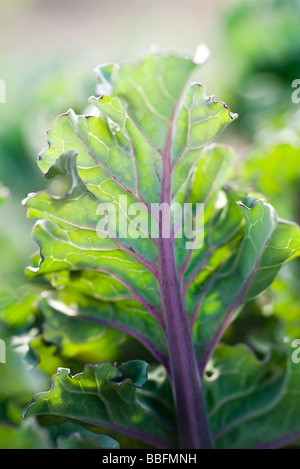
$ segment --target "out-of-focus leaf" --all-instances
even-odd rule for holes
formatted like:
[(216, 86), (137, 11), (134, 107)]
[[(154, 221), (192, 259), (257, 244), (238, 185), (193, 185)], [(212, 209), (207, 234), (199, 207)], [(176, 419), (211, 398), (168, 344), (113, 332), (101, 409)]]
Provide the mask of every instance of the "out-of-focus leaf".
[[(300, 221), (299, 204), (300, 195), (299, 191), (300, 171), (300, 142), (298, 137), (292, 144), (283, 142), (272, 144), (267, 144), (263, 143), (257, 146), (245, 163), (242, 169), (242, 176), (248, 186), (252, 186), (256, 190), (263, 193), (274, 206), (281, 217), (293, 219)], [(277, 139), (280, 128), (270, 134), (269, 138)], [(284, 139), (289, 139), (287, 135)]]
[(6, 423), (0, 423), (0, 449), (52, 449), (53, 447), (50, 441), (49, 436), (46, 430), (38, 426), (34, 420), (30, 422), (24, 422), (20, 425), (16, 426), (10, 425)]
[(43, 337), (46, 342), (55, 344), (58, 348), (58, 352), (65, 357), (75, 358), (79, 359), (83, 362), (91, 361), (96, 363), (101, 360), (111, 360), (115, 358), (117, 349), (124, 341), (124, 334), (120, 331), (95, 322), (83, 319), (78, 312), (60, 301), (55, 300), (55, 298), (45, 296), (39, 302), (39, 309), (44, 317), (43, 328)]
[[(237, 125), (247, 137), (252, 140), (265, 124), (270, 121), (278, 122), (287, 111), (295, 106), (291, 98), (293, 90), (291, 83), (300, 76), (300, 62), (299, 58), (300, 44), (298, 32), (298, 18), (300, 10), (299, 0), (269, 0), (262, 2), (258, 0), (242, 0), (229, 7), (222, 20), (224, 29), (222, 44), (222, 52), (227, 64), (226, 70), (227, 74), (223, 81), (226, 88), (225, 94), (226, 99), (230, 101), (241, 117)], [(233, 79), (237, 86), (232, 86)]]
[[(297, 32), (297, 13), (300, 9), (299, 0), (293, 0), (288, 4), (283, 0), (268, 1), (263, 4), (257, 0), (250, 1), (244, 0), (237, 5), (235, 5), (227, 15), (228, 34), (230, 35), (230, 42), (235, 53), (239, 51), (244, 64), (253, 67), (266, 65), (273, 61), (279, 63), (281, 59), (284, 55), (290, 55), (290, 53), (300, 47), (300, 42)], [(273, 46), (267, 39), (275, 26), (278, 33), (278, 37), (274, 38)], [(250, 33), (255, 27), (256, 35)], [(286, 35), (286, 31), (289, 31), (290, 35)], [(262, 63), (267, 60), (267, 64)]]
[[(2, 322), (0, 322), (0, 335), (1, 339), (5, 345), (5, 362), (0, 367), (0, 398), (1, 402), (8, 400), (17, 399), (24, 403), (26, 402), (27, 398), (39, 389), (43, 388), (45, 384), (45, 376), (36, 369), (32, 369), (32, 365), (28, 363), (26, 355), (28, 354), (28, 345), (22, 341), (22, 346), (19, 346), (20, 337), (11, 335), (8, 327)], [(1, 352), (3, 348), (1, 347)]]
[[(300, 336), (300, 317), (299, 313), (300, 309), (300, 305), (299, 292), (296, 286), (292, 284), (292, 281), (289, 282), (289, 277), (286, 279), (276, 279), (271, 291), (272, 299), (271, 310), (273, 317), (279, 320), (281, 325), (280, 332), (278, 339), (282, 341), (284, 340), (292, 342), (294, 339), (298, 339)], [(262, 308), (266, 307), (263, 303)]]
[[(9, 440), (15, 436), (16, 445), (20, 445), (22, 437), (26, 432), (20, 424), (21, 418), (21, 413), (30, 396), (37, 391), (46, 387), (48, 381), (46, 376), (41, 370), (32, 368), (38, 363), (38, 357), (30, 345), (31, 339), (35, 337), (38, 332), (38, 314), (35, 303), (38, 292), (35, 288), (25, 286), (13, 293), (1, 290), (0, 301), (0, 394), (0, 418), (2, 422), (8, 425), (8, 429), (7, 444), (13, 448), (14, 442)], [(29, 436), (28, 441), (24, 438), (24, 445), (30, 444), (31, 436), (31, 427), (28, 427)], [(9, 425), (18, 426), (10, 428)]]
[(86, 434), (84, 439), (80, 433), (75, 433), (65, 437), (60, 437), (58, 440), (58, 449), (114, 449), (114, 450), (119, 448), (119, 444), (109, 437), (104, 435), (99, 435), (95, 438), (89, 437)]
[(3, 202), (8, 195), (8, 190), (2, 186), (1, 182), (0, 184), (0, 204), (3, 203)]
[[(85, 290), (84, 274), (80, 281), (70, 282), (72, 286), (71, 290), (66, 289), (56, 297), (47, 296), (38, 304), (45, 318), (44, 329), (44, 337), (47, 341), (52, 342), (61, 347), (64, 343), (63, 355), (90, 356), (89, 360), (96, 362), (102, 357), (111, 360), (117, 347), (124, 341), (125, 334), (129, 334), (137, 339), (150, 350), (156, 359), (167, 366), (167, 354), (165, 340), (160, 326), (137, 301), (128, 300), (109, 302), (100, 301), (79, 293)], [(89, 285), (97, 285), (92, 282), (93, 276), (89, 275)]]
[(56, 438), (56, 442), (58, 449), (115, 449), (113, 450), (119, 449), (119, 443), (115, 440), (107, 435), (101, 434), (96, 434), (85, 429), (81, 426), (77, 424), (70, 422), (66, 422), (56, 426), (56, 431), (59, 436)]
[(40, 287), (28, 283), (24, 283), (21, 287), (14, 291), (5, 291), (5, 289), (1, 291), (0, 300), (0, 319), (6, 324), (10, 331), (10, 333), (16, 335), (28, 331), (34, 327), (38, 327), (40, 320), (40, 316), (37, 307), (37, 300), (42, 290)]
[(59, 367), (65, 366), (69, 366), (62, 357), (62, 356), (57, 353), (57, 346), (53, 344), (47, 344), (40, 335), (38, 338), (34, 338), (30, 341), (30, 345), (40, 358), (39, 367), (46, 374), (51, 377), (55, 373)]

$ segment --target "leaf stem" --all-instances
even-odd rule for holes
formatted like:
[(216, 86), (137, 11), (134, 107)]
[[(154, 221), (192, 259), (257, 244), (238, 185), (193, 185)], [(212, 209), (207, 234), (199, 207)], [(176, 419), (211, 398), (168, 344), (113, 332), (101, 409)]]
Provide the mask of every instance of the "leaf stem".
[[(160, 230), (159, 247), (159, 281), (163, 303), (166, 328), (166, 338), (169, 354), (170, 376), (176, 408), (180, 445), (184, 449), (207, 449), (212, 448), (212, 442), (205, 405), (202, 383), (198, 369), (196, 357), (185, 306), (185, 300), (179, 279), (175, 261), (174, 242), (173, 231), (169, 230), (172, 236), (164, 238), (162, 234), (162, 216), (160, 216), (159, 223)], [(164, 154), (164, 175), (160, 202), (170, 205), (171, 195), (171, 179), (172, 175), (170, 159), (173, 131), (176, 109), (176, 104), (171, 121)], [(169, 223), (171, 223), (171, 217), (169, 213)]]
[(161, 261), (161, 291), (163, 300), (167, 330), (166, 331), (166, 338), (169, 352), (170, 370), (170, 374), (177, 414), (179, 436), (181, 448), (190, 449), (207, 449), (212, 447), (212, 443), (205, 406), (202, 383), (198, 370), (194, 347), (188, 321), (183, 297), (175, 266), (173, 244), (170, 239), (161, 239), (160, 257)]

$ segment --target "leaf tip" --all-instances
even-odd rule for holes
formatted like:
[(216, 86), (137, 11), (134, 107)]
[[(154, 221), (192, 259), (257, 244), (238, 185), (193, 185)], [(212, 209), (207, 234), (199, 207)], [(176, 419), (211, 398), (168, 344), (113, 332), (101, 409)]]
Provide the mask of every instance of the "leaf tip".
[(21, 202), (22, 207), (23, 206), (27, 206), (29, 199), (33, 198), (37, 196), (37, 193), (31, 192), (33, 193), (29, 193)]
[(253, 210), (254, 207), (259, 203), (260, 203), (264, 205), (269, 205), (264, 198), (257, 198), (250, 193), (242, 200), (236, 202), (236, 204), (240, 207), (244, 208), (249, 211)]

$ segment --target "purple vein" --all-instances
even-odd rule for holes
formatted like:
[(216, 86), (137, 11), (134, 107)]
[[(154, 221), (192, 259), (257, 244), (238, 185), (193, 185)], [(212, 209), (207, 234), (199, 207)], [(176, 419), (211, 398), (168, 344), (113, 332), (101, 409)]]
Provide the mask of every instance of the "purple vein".
[[(137, 430), (129, 429), (128, 427), (124, 427), (118, 426), (112, 423), (110, 424), (99, 423), (99, 422), (84, 418), (80, 418), (80, 422), (81, 421), (96, 427), (109, 429), (113, 431), (127, 435), (150, 444), (159, 448), (168, 449), (172, 449), (176, 447), (170, 441), (166, 441), (159, 438)], [(156, 423), (161, 426), (162, 422), (160, 421)], [(168, 433), (170, 433), (170, 429), (171, 428), (167, 427)], [(72, 419), (72, 416), (68, 417)]]
[[(118, 281), (127, 288), (132, 293), (134, 297), (133, 299), (134, 299), (143, 305), (152, 316), (158, 321), (162, 328), (163, 326), (161, 314), (157, 312), (152, 306), (136, 293), (135, 289), (123, 279), (112, 272), (105, 269), (95, 268), (90, 267), (88, 268), (77, 268), (72, 270), (84, 270), (97, 271), (102, 272), (107, 274), (113, 278)], [(51, 236), (55, 238), (52, 233)], [(131, 253), (131, 250), (128, 251)]]
[[(247, 290), (250, 285), (253, 278), (258, 270), (258, 266), (261, 255), (268, 243), (270, 237), (268, 237), (262, 247), (258, 254), (256, 262), (254, 267), (251, 273), (248, 277), (241, 290), (233, 306), (229, 310), (226, 315), (225, 319), (217, 330), (214, 336), (210, 342), (206, 345), (204, 354), (201, 358), (200, 363), (201, 372), (203, 373), (205, 369), (207, 363), (214, 351), (217, 345), (227, 329), (230, 324), (233, 317), (237, 309), (240, 305), (245, 294)], [(200, 296), (203, 297), (203, 294)]]
[(164, 328), (163, 324), (161, 320), (161, 315), (156, 310), (156, 309), (140, 296), (132, 286), (123, 279), (114, 273), (106, 269), (98, 268), (92, 268), (84, 269), (86, 268), (81, 268), (79, 269), (74, 269), (77, 270), (88, 270), (100, 272), (105, 273), (114, 279), (118, 281), (128, 289), (133, 295), (133, 299), (140, 303), (143, 307), (144, 306), (154, 319), (156, 319), (161, 326), (163, 328)]
[(284, 447), (298, 439), (300, 439), (300, 433), (299, 431), (291, 434), (274, 440), (264, 444), (256, 446), (254, 449), (276, 449)]
[(130, 335), (135, 338), (143, 344), (152, 354), (165, 368), (169, 374), (169, 365), (167, 357), (156, 348), (153, 343), (135, 330), (127, 326), (121, 324), (114, 320), (107, 320), (93, 316), (78, 314), (76, 317), (85, 319), (93, 322), (97, 322), (109, 327), (115, 328), (125, 333)]
[[(199, 267), (191, 277), (185, 284), (184, 287), (184, 294), (185, 296), (189, 287), (196, 279), (200, 274), (206, 265), (207, 262), (211, 255), (211, 254), (214, 250), (215, 249), (210, 248), (207, 252), (204, 258)], [(183, 270), (181, 274), (181, 279), (183, 279), (183, 276), (185, 272), (187, 266), (190, 260), (191, 256), (189, 256), (184, 266)], [(193, 251), (192, 249), (192, 253), (193, 255)]]
[[(128, 248), (123, 244), (116, 238), (115, 237), (111, 237), (111, 238), (120, 248), (120, 250), (122, 250), (126, 252), (136, 259), (140, 263), (145, 267), (151, 271), (155, 276), (157, 276), (157, 272), (153, 265), (149, 262), (147, 261), (134, 251), (132, 249)], [(83, 230), (96, 232), (100, 231), (95, 228), (82, 226), (71, 221), (67, 220), (65, 220), (53, 214), (50, 216), (54, 218), (54, 219), (59, 220), (70, 225)], [(95, 248), (94, 250), (95, 252), (99, 249)], [(108, 252), (112, 249), (107, 249)], [(50, 236), (54, 237), (52, 234)], [(66, 244), (68, 244), (67, 241)], [(80, 249), (82, 248), (77, 248)]]

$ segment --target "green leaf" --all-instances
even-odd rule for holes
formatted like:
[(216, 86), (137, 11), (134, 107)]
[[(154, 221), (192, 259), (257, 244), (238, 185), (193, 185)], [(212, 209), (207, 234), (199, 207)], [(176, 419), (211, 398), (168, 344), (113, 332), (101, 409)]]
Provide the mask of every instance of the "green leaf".
[[(158, 228), (157, 217), (151, 205), (159, 202), (163, 186), (170, 184), (172, 199), (182, 207), (186, 196), (191, 203), (207, 203), (215, 197), (231, 172), (233, 152), (226, 147), (206, 146), (235, 118), (224, 104), (206, 97), (203, 86), (196, 83), (186, 84), (196, 65), (191, 59), (156, 52), (151, 54), (136, 66), (106, 67), (99, 69), (100, 87), (111, 90), (111, 95), (92, 98), (91, 102), (99, 108), (100, 116), (76, 116), (73, 110), (59, 117), (48, 135), (49, 147), (39, 155), (39, 164), (47, 179), (63, 176), (69, 180), (70, 190), (62, 196), (53, 196), (45, 192), (30, 195), (26, 201), (29, 217), (40, 218), (35, 227), (33, 236), (41, 248), (41, 261), (27, 271), (29, 277), (43, 274), (52, 275), (52, 284), (65, 285), (70, 293), (77, 286), (91, 300), (120, 301), (117, 311), (123, 309), (127, 314), (113, 313), (115, 325), (128, 327), (145, 342), (149, 344), (149, 330), (155, 338), (154, 355), (164, 357), (166, 348), (163, 332), (165, 328), (160, 286), (162, 281), (159, 271), (159, 241), (143, 231), (131, 215), (123, 215), (131, 203), (140, 203), (144, 209), (144, 220)], [(114, 236), (100, 238), (98, 228), (100, 206), (109, 201), (116, 211), (117, 230)], [(187, 240), (176, 239), (177, 266), (185, 269), (190, 251), (179, 246)], [(94, 310), (95, 319), (105, 320), (104, 305), (86, 302), (87, 307)], [(122, 223), (140, 236), (122, 237), (120, 231)], [(171, 172), (167, 175), (164, 168), (169, 158)], [(78, 304), (77, 309), (82, 313), (83, 309)], [(110, 304), (108, 309), (116, 309)], [(76, 277), (67, 273), (76, 273)]]
[[(190, 286), (193, 310), (199, 313), (194, 318), (195, 325), (194, 330), (194, 338), (202, 363), (206, 363), (212, 352), (227, 328), (241, 304), (257, 296), (273, 282), (283, 263), (295, 255), (299, 255), (300, 239), (300, 233), (299, 226), (279, 219), (273, 208), (263, 200), (250, 201), (250, 207), (246, 206), (247, 200), (243, 203), (239, 203), (244, 219), (245, 226), (243, 239), (238, 249), (233, 252), (219, 268), (211, 265), (208, 258), (205, 269), (210, 270), (207, 281), (203, 282), (201, 276)], [(227, 225), (228, 219), (223, 224)]]
[[(240, 304), (268, 287), (275, 277), (282, 264), (298, 250), (300, 245), (299, 227), (279, 221), (272, 207), (254, 198), (236, 208), (237, 198), (229, 190), (227, 194), (219, 191), (230, 174), (233, 157), (232, 151), (226, 147), (206, 146), (201, 154), (201, 149), (234, 118), (223, 104), (205, 97), (202, 86), (196, 84), (188, 85), (184, 91), (186, 81), (195, 64), (188, 59), (152, 54), (136, 67), (127, 66), (101, 69), (100, 76), (110, 83), (113, 95), (91, 100), (102, 110), (99, 117), (76, 116), (73, 111), (59, 117), (49, 135), (49, 148), (40, 154), (39, 163), (47, 179), (62, 175), (70, 179), (70, 191), (59, 198), (44, 192), (30, 195), (26, 202), (30, 217), (41, 217), (34, 230), (34, 237), (41, 248), (41, 260), (38, 266), (30, 268), (29, 275), (55, 273), (68, 278), (66, 271), (77, 272), (77, 283), (87, 284), (87, 278), (93, 286), (84, 292), (96, 299), (130, 299), (140, 303), (164, 329), (164, 324), (160, 288), (162, 281), (159, 270), (159, 242), (151, 237), (121, 238), (118, 229), (114, 236), (100, 238), (97, 233), (98, 209), (101, 203), (110, 202), (115, 208), (118, 221), (126, 208), (116, 198), (121, 195), (127, 197), (127, 203), (141, 202), (151, 219), (155, 218), (149, 204), (159, 201), (159, 195), (165, 185), (170, 184), (175, 202), (204, 203), (206, 212), (203, 248), (185, 249), (186, 238), (176, 238), (175, 247), (176, 261), (186, 299), (187, 312), (194, 330), (194, 339), (201, 360), (205, 362)], [(170, 159), (170, 174), (161, 174), (161, 167)], [(135, 322), (134, 328), (141, 337), (144, 333)], [(244, 224), (244, 237), (241, 242), (241, 229)], [(145, 73), (156, 78), (145, 80)], [(173, 76), (175, 66), (180, 72)], [(139, 110), (142, 97), (144, 104)], [(134, 221), (128, 216), (130, 225)], [(111, 120), (118, 128), (112, 127)]]
[(109, 437), (102, 435), (98, 436), (97, 439), (90, 437), (82, 438), (81, 433), (75, 433), (65, 437), (60, 437), (58, 440), (58, 449), (114, 449), (114, 450), (119, 448), (118, 444), (111, 442), (115, 441)]
[(217, 448), (252, 448), (256, 447), (267, 448), (280, 448), (299, 438), (300, 432), (298, 405), (299, 397), (299, 366), (291, 361), (291, 351), (284, 347), (273, 349), (272, 354), (261, 362), (254, 357), (251, 351), (241, 345), (231, 348), (224, 346), (219, 346), (208, 368), (210, 377), (206, 379), (206, 391), (209, 404), (210, 421), (215, 435)]
[[(40, 248), (40, 257), (27, 271), (29, 278), (43, 274), (59, 292), (55, 304), (49, 297), (45, 307), (48, 312), (96, 322), (106, 327), (114, 327), (139, 339), (165, 367), (172, 380), (182, 375), (174, 372), (180, 357), (180, 346), (185, 347), (184, 356), (192, 356), (193, 348), (189, 337), (192, 332), (201, 373), (221, 338), (243, 304), (260, 294), (271, 284), (284, 263), (300, 253), (300, 226), (280, 220), (271, 205), (255, 194), (240, 195), (224, 184), (231, 177), (234, 155), (229, 147), (210, 143), (235, 117), (224, 103), (206, 97), (203, 85), (188, 82), (197, 65), (192, 59), (154, 51), (135, 66), (105, 66), (98, 69), (100, 96), (89, 99), (94, 108), (92, 116), (77, 115), (71, 110), (58, 117), (48, 135), (48, 148), (39, 155), (39, 165), (47, 180), (63, 177), (68, 183), (68, 191), (61, 195), (52, 195), (45, 191), (29, 195), (25, 202), (30, 218), (38, 218), (33, 235)], [(52, 413), (78, 420), (98, 416), (99, 424), (103, 425), (101, 409), (89, 403), (88, 411), (76, 416), (82, 409), (71, 400), (55, 400), (56, 390), (61, 394), (81, 380), (80, 376), (92, 376), (90, 386), (94, 389), (99, 380), (103, 383), (101, 372), (105, 366), (116, 372), (116, 366), (105, 364), (95, 367), (88, 365), (83, 374), (72, 377), (62, 370), (54, 379), (54, 388), (50, 393), (38, 396), (35, 404), (29, 408), (28, 413)], [(146, 426), (151, 439), (160, 438), (164, 445), (170, 444), (163, 426), (159, 431), (157, 422), (146, 420), (139, 407), (135, 431), (144, 434)], [(183, 385), (195, 403), (194, 383), (198, 382), (195, 361), (186, 361), (186, 374), (191, 380)], [(141, 395), (130, 380), (115, 389), (116, 383), (104, 381), (111, 391), (128, 387), (135, 397)], [(172, 382), (178, 408), (183, 383)], [(122, 432), (133, 431), (133, 421), (118, 421)], [(200, 225), (200, 229), (190, 237), (185, 229), (188, 222), (193, 227)], [(157, 208), (159, 203), (167, 205), (167, 217), (160, 216)], [(184, 216), (179, 220), (169, 207), (172, 202)], [(185, 212), (186, 203), (200, 209), (195, 213)], [(180, 441), (185, 447), (193, 437), (191, 433)], [(199, 432), (194, 431), (193, 447), (198, 447)], [(170, 232), (166, 237), (163, 232), (165, 218)], [(180, 416), (179, 428), (184, 427), (185, 416)], [(82, 332), (93, 334), (92, 330), (83, 326)], [(190, 411), (194, 423), (201, 420)], [(184, 372), (184, 360), (179, 364)], [(116, 399), (114, 409), (120, 408)]]
[(24, 416), (28, 417), (49, 415), (71, 420), (94, 427), (103, 428), (129, 435), (155, 445), (165, 447), (174, 444), (176, 432), (169, 423), (159, 416), (155, 409), (156, 396), (151, 400), (140, 399), (139, 390), (146, 383), (148, 365), (144, 361), (130, 361), (119, 366), (106, 362), (96, 365), (89, 364), (85, 366), (84, 371), (74, 376), (70, 376), (70, 371), (66, 369), (59, 369), (57, 374), (53, 376), (52, 387), (50, 391), (37, 394), (31, 404), (28, 405), (24, 412)]
[(153, 356), (167, 367), (167, 352), (164, 335), (160, 326), (139, 303), (129, 300), (105, 302), (93, 299), (88, 295), (86, 296), (80, 293), (87, 290), (85, 285), (95, 287), (98, 279), (93, 282), (93, 276), (89, 275), (87, 284), (83, 283), (87, 276), (83, 275), (78, 279), (70, 280), (73, 289), (66, 289), (56, 297), (49, 295), (39, 302), (39, 307), (45, 319), (43, 330), (44, 338), (48, 341), (54, 343), (63, 349), (64, 353), (83, 354), (89, 348), (89, 360), (93, 357), (104, 357), (113, 353), (113, 349), (118, 347), (124, 340), (124, 334), (129, 334), (137, 339), (152, 352)]
[[(23, 335), (13, 335), (9, 327), (0, 318), (1, 357), (0, 370), (0, 403), (8, 401), (20, 402), (22, 407), (34, 392), (44, 387), (47, 381), (44, 375), (37, 369), (32, 367), (32, 358), (29, 347), (30, 335), (28, 332)], [(30, 353), (30, 364), (28, 363), (27, 356)], [(36, 356), (35, 363), (36, 365)]]
[[(289, 272), (289, 275), (287, 275), (281, 279), (276, 279), (269, 294), (269, 309), (274, 317), (279, 320), (280, 328), (277, 335), (280, 341), (289, 340), (291, 341), (300, 337), (300, 319), (299, 314), (300, 304), (298, 284), (299, 279)], [(263, 312), (267, 307), (263, 298), (259, 298), (260, 302), (259, 306), (260, 306)]]
[(112, 360), (116, 358), (118, 348), (124, 341), (124, 333), (96, 322), (83, 319), (75, 309), (67, 306), (66, 302), (62, 303), (56, 299), (50, 294), (44, 295), (38, 304), (44, 320), (43, 325), (43, 337), (45, 341), (56, 345), (58, 353), (65, 357), (75, 358), (84, 362), (91, 361), (96, 363), (101, 360)]
[[(55, 431), (57, 434), (56, 441), (58, 449), (115, 449), (113, 450), (119, 449), (119, 443), (112, 438), (106, 435), (100, 434), (96, 434), (85, 429), (79, 425), (71, 422), (66, 422), (56, 426)], [(50, 433), (53, 434), (53, 430), (50, 426)]]

